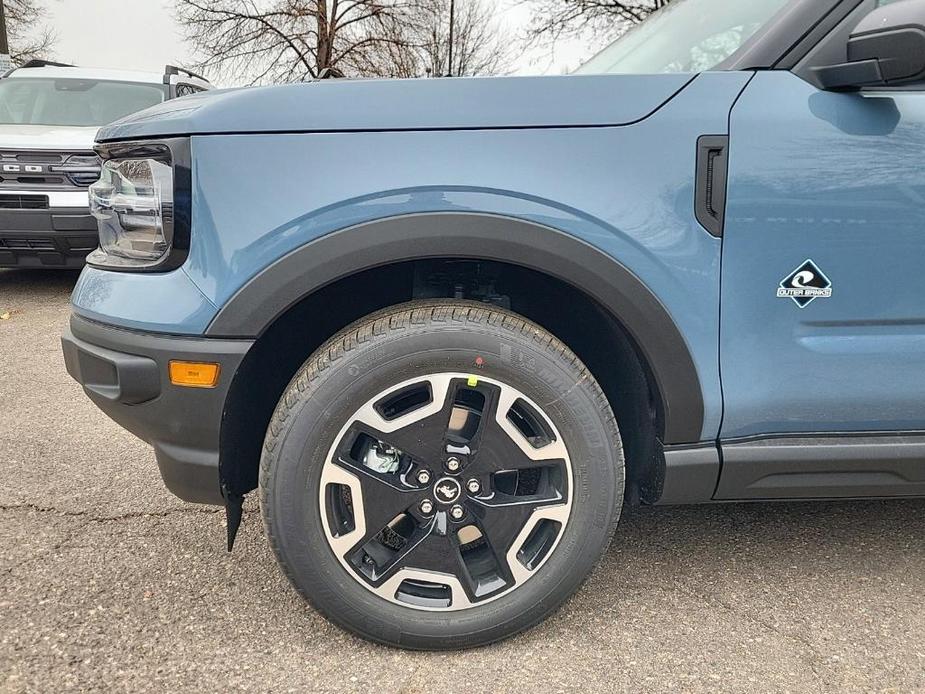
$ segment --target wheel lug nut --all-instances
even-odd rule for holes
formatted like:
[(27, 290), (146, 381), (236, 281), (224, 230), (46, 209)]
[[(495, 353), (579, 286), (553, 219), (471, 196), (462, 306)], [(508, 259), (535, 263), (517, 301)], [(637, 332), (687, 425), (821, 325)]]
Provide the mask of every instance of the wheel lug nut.
[(421, 502), (420, 506), (420, 510), (423, 514), (428, 515), (433, 512), (433, 503), (428, 499), (426, 499)]
[(422, 485), (426, 485), (430, 482), (431, 478), (430, 472), (426, 470), (420, 470), (417, 475), (417, 479), (418, 483)]
[(458, 504), (451, 507), (449, 511), (450, 516), (455, 520), (459, 520), (463, 518), (464, 514), (464, 508)]
[(454, 473), (459, 471), (461, 467), (461, 464), (459, 459), (455, 457), (451, 457), (447, 459), (445, 465), (447, 470)]
[(478, 480), (473, 478), (467, 482), (467, 489), (471, 494), (476, 494), (481, 490), (480, 484)]

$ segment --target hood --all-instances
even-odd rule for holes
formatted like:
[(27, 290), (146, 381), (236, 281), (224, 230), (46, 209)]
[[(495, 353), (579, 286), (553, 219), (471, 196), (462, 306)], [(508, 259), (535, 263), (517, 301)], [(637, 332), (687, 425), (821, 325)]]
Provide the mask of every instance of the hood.
[(12, 125), (0, 124), (0, 149), (56, 150), (69, 151), (91, 151), (98, 128), (94, 126), (90, 127), (77, 127), (42, 125)]
[(622, 125), (640, 120), (658, 109), (692, 79), (692, 74), (662, 74), (658, 75), (580, 75), (537, 77), (455, 78), (385, 80), (355, 80), (337, 79), (269, 87), (210, 91), (169, 101), (129, 116), (100, 129), (99, 141), (202, 134), (285, 132), (328, 132), (385, 130), (472, 129)]

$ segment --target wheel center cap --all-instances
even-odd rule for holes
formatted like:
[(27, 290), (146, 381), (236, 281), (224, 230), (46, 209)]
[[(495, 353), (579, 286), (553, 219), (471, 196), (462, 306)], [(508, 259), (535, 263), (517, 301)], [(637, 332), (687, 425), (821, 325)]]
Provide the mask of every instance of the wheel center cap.
[(447, 504), (452, 504), (460, 497), (462, 488), (460, 484), (456, 479), (449, 477), (444, 477), (437, 481), (434, 486), (434, 496), (440, 503)]

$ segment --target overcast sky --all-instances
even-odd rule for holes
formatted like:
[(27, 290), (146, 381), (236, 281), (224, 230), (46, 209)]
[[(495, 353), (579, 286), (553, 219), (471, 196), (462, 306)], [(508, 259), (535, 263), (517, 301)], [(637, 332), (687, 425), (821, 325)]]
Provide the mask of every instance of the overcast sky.
[[(183, 40), (181, 31), (173, 17), (173, 3), (167, 0), (41, 0), (49, 10), (48, 23), (57, 35), (55, 50), (57, 60), (85, 66), (148, 70), (160, 72), (166, 64), (187, 64), (191, 62), (192, 50)], [(549, 57), (545, 51), (522, 55), (515, 64), (515, 72), (522, 74), (558, 74), (575, 67), (592, 52), (593, 46), (584, 46), (578, 41), (559, 46), (554, 56)], [(499, 0), (501, 19), (512, 33), (516, 33), (528, 20), (529, 11), (514, 0)]]

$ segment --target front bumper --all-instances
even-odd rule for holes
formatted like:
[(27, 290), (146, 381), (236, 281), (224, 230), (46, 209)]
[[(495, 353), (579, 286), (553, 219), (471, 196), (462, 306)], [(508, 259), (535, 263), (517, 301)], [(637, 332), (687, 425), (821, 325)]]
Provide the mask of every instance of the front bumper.
[[(61, 338), (67, 370), (82, 386), (93, 402), (117, 423), (153, 446), (162, 477), (169, 490), (185, 501), (212, 504), (224, 504), (219, 477), (220, 435), (225, 399), (236, 371), (253, 341), (249, 340), (222, 340), (169, 336), (115, 328), (73, 315)], [(191, 388), (172, 385), (168, 376), (168, 361), (175, 360), (214, 362), (221, 364), (219, 382), (215, 388)]]
[[(0, 267), (51, 268), (82, 268), (87, 255), (98, 246), (98, 232), (96, 220), (91, 216), (87, 207), (49, 208), (39, 209), (0, 208)], [(17, 196), (4, 195), (6, 200)]]

